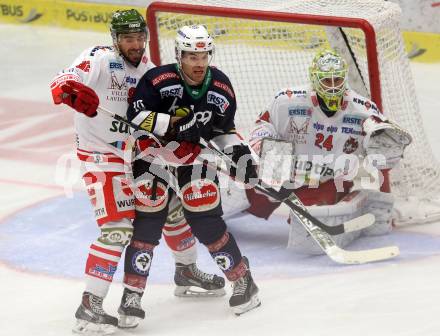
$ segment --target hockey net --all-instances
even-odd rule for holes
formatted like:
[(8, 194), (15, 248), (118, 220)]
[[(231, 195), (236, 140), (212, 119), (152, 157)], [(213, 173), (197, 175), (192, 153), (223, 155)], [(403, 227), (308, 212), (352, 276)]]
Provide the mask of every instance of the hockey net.
[(397, 4), (380, 0), (257, 0), (251, 1), (229, 0), (195, 0), (179, 1), (174, 0), (151, 4), (147, 11), (150, 34), (150, 50), (152, 61), (158, 64), (175, 63), (174, 39), (177, 29), (183, 25), (204, 24), (215, 38), (216, 49), (213, 63), (229, 76), (236, 92), (238, 107), (236, 117), (237, 128), (246, 137), (259, 113), (263, 111), (275, 92), (282, 88), (308, 84), (308, 68), (316, 51), (328, 47), (336, 48), (348, 61), (350, 69), (349, 83), (354, 90), (372, 99), (385, 114), (412, 134), (414, 141), (407, 149), (401, 164), (391, 172), (389, 185), (396, 198), (396, 224), (424, 223), (440, 219), (440, 167), (433, 154), (424, 130), (409, 63), (405, 50), (400, 28), (401, 11)]

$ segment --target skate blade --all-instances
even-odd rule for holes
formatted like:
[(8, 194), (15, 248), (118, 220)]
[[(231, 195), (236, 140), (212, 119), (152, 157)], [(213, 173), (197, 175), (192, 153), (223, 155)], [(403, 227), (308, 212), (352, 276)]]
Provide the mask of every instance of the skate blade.
[(226, 293), (224, 289), (224, 288), (217, 289), (213, 290), (205, 290), (199, 287), (189, 286), (177, 286), (174, 291), (174, 295), (178, 297), (191, 297), (195, 298), (200, 297), (220, 297), (225, 295)]
[(115, 333), (116, 329), (117, 329), (114, 325), (106, 324), (100, 324), (92, 323), (88, 321), (77, 319), (77, 321), (75, 325), (72, 330), (73, 333), (90, 336), (110, 335), (114, 333)]
[(139, 323), (142, 319), (138, 317), (133, 316), (121, 315), (120, 316), (118, 320), (118, 327), (123, 329), (136, 328), (139, 324)]
[(232, 307), (232, 309), (235, 315), (239, 316), (247, 312), (260, 306), (261, 304), (261, 302), (257, 295), (254, 295), (249, 302), (243, 304), (238, 306)]

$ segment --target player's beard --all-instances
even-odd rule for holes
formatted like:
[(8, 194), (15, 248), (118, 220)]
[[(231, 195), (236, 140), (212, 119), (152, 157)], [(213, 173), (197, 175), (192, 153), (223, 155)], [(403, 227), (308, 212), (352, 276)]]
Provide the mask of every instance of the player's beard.
[(140, 48), (142, 49), (129, 49), (124, 55), (128, 62), (135, 66), (138, 66), (142, 59), (142, 57), (145, 51), (145, 48)]

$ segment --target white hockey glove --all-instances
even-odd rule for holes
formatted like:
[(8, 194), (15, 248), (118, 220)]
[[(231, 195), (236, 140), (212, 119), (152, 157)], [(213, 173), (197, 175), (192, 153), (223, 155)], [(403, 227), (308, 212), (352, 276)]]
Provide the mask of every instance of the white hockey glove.
[(363, 125), (363, 129), (366, 135), (363, 141), (363, 146), (367, 155), (383, 155), (385, 159), (385, 164), (380, 166), (381, 169), (389, 169), (394, 167), (401, 159), (405, 149), (412, 141), (411, 135), (396, 124), (388, 120), (383, 121), (373, 116), (364, 121)]

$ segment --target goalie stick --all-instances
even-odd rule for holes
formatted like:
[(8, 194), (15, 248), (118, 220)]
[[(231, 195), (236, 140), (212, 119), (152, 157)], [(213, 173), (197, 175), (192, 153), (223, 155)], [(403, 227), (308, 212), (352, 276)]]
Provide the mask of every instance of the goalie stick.
[[(357, 251), (349, 251), (338, 247), (332, 238), (329, 232), (324, 231), (328, 229), (331, 231), (340, 233), (354, 231), (370, 225), (374, 222), (374, 216), (370, 213), (334, 227), (328, 226), (309, 214), (305, 207), (293, 192), (287, 199), (280, 199), (278, 192), (270, 187), (266, 187), (263, 181), (259, 180), (257, 184), (252, 186), (254, 187), (267, 195), (272, 197), (284, 203), (292, 209), (304, 227), (327, 255), (334, 261), (338, 263), (349, 264), (359, 264), (389, 259), (399, 255), (399, 250), (397, 246), (391, 246), (380, 248)], [(231, 165), (236, 165), (229, 157), (214, 146), (214, 144), (209, 145), (205, 140), (201, 138), (200, 142), (206, 148), (210, 150), (219, 157), (230, 162)], [(136, 130), (140, 130), (138, 126), (104, 108), (99, 105), (98, 110), (130, 126)], [(161, 142), (153, 134), (149, 134), (150, 137), (161, 145)], [(229, 172), (216, 166), (216, 169), (229, 176)]]

